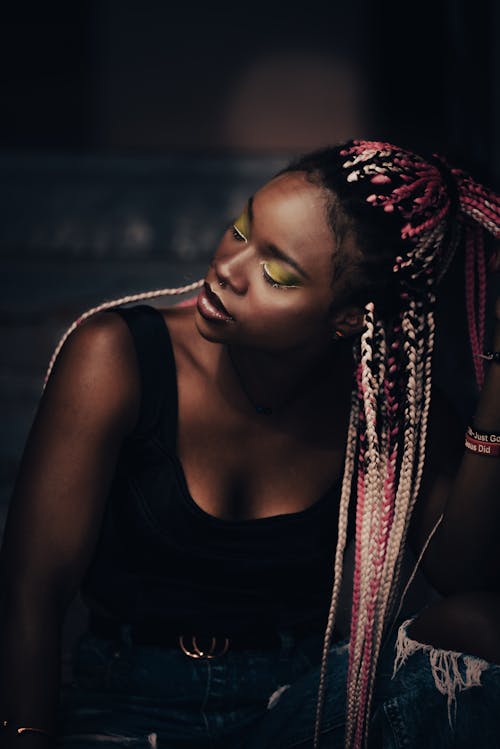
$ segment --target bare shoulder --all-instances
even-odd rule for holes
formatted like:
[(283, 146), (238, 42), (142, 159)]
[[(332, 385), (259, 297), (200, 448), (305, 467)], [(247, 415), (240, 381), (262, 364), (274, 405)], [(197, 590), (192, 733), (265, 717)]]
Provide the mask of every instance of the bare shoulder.
[(122, 413), (124, 422), (132, 426), (134, 414), (138, 409), (140, 397), (140, 377), (134, 344), (128, 326), (118, 313), (111, 311), (97, 313), (80, 324), (67, 338), (56, 360), (43, 399), (56, 402), (64, 398), (73, 403), (85, 408), (99, 408), (101, 415)]
[(95, 313), (85, 320), (80, 323), (67, 339), (66, 346), (71, 345), (90, 345), (96, 347), (110, 348), (125, 347), (130, 346), (132, 343), (128, 327), (120, 314), (114, 310), (110, 309), (105, 311)]
[(114, 372), (117, 378), (125, 378), (131, 374), (130, 370), (135, 356), (133, 341), (127, 325), (120, 315), (113, 311), (97, 313), (81, 323), (68, 337), (55, 363), (54, 372), (64, 364), (69, 364), (74, 373), (96, 372), (112, 362), (125, 364), (123, 370)]

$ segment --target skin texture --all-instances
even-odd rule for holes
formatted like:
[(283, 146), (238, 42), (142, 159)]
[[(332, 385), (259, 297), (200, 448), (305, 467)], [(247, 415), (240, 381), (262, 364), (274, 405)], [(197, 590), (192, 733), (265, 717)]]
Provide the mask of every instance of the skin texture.
[[(207, 277), (208, 282), (235, 320), (231, 325), (210, 324), (200, 316), (196, 315), (196, 325), (201, 335), (210, 340), (281, 354), (291, 350), (295, 355), (312, 358), (322, 353), (330, 346), (332, 329), (339, 323), (346, 334), (361, 329), (361, 310), (331, 318), (329, 312), (332, 300), (332, 255), (335, 251), (335, 242), (327, 222), (326, 211), (326, 197), (323, 190), (307, 181), (300, 172), (278, 176), (255, 194), (252, 204), (253, 221), (244, 222), (245, 235), (229, 227), (218, 247)], [(266, 281), (262, 267), (266, 260), (299, 279), (296, 285), (276, 288)], [(276, 259), (269, 247), (278, 246), (302, 267), (307, 277), (301, 276), (290, 264)], [(347, 327), (345, 317), (350, 317)]]
[[(325, 198), (321, 189), (304, 181), (300, 174), (284, 175), (268, 184), (254, 196), (252, 223), (245, 214), (224, 234), (206, 279), (235, 321), (208, 321), (195, 311), (195, 325), (202, 338), (216, 345), (205, 350), (207, 368), (202, 382), (189, 384), (189, 371), (181, 382), (185, 414), (207, 408), (207, 401), (193, 403), (193, 393), (208, 391), (218, 382), (208, 401), (217, 404), (206, 425), (201, 443), (213, 440), (210, 454), (196, 442), (200, 439), (200, 419), (181, 419), (180, 452), (193, 495), (207, 511), (225, 518), (259, 516), (303, 509), (311, 504), (321, 487), (314, 478), (323, 477), (325, 485), (339, 477), (348, 413), (347, 406), (352, 362), (343, 349), (331, 345), (331, 330), (340, 328), (347, 337), (359, 333), (360, 309), (350, 308), (333, 317), (329, 312), (332, 299), (331, 260), (336, 245), (325, 219)], [(479, 654), (491, 661), (500, 661), (499, 637), (494, 637), (499, 608), (496, 595), (475, 589), (474, 573), (460, 590), (460, 577), (451, 584), (441, 574), (443, 548), (453, 550), (453, 542), (446, 539), (437, 551), (424, 557), (424, 569), (430, 581), (444, 590), (447, 597), (416, 620), (411, 634), (425, 643)], [(462, 425), (450, 403), (440, 393), (433, 394), (429, 426), (427, 458), (420, 495), (411, 524), (409, 541), (417, 555), (434, 524), (453, 495), (468, 502), (468, 480), (455, 487), (463, 453)], [(270, 286), (262, 275), (262, 264), (269, 261), (268, 244), (275, 244), (300, 262), (308, 277), (282, 289)], [(253, 400), (272, 404), (298, 389), (303, 391), (271, 419), (253, 418), (257, 428), (253, 432), (251, 410), (225, 354), (224, 345), (229, 348)], [(307, 433), (303, 415), (315, 413), (307, 439), (281, 445), (273, 441), (276, 424), (295, 434), (298, 422), (304, 438)], [(223, 404), (216, 401), (221, 391), (245, 413), (244, 427), (225, 420)], [(174, 314), (166, 313), (175, 340), (189, 340), (189, 318), (176, 336)], [(487, 485), (499, 486), (490, 473), (499, 469), (491, 463), (480, 466)], [(298, 278), (295, 270), (285, 264), (284, 270), (271, 266), (274, 276)], [(189, 349), (194, 360), (203, 347), (195, 336)], [(312, 372), (309, 389), (301, 385), (305, 372)], [(322, 450), (314, 454), (311, 446), (322, 441)], [(234, 442), (224, 438), (228, 433), (236, 437)], [(454, 525), (464, 526), (460, 516)], [(212, 466), (219, 466), (215, 475)]]
[[(334, 345), (331, 331), (340, 326), (347, 334), (360, 327), (361, 312), (332, 318), (329, 312), (332, 294), (330, 266), (335, 244), (326, 220), (324, 193), (298, 173), (274, 179), (254, 196), (252, 227), (245, 240), (235, 236), (230, 228), (223, 236), (207, 275), (207, 281), (235, 321), (208, 321), (197, 311), (165, 311), (173, 341), (178, 373), (180, 412), (178, 448), (192, 496), (207, 512), (226, 519), (241, 519), (302, 510), (314, 503), (340, 476), (348, 420), (352, 370), (350, 345)], [(298, 286), (284, 288), (271, 286), (262, 275), (262, 263), (272, 258), (267, 246), (276, 245), (299, 262), (307, 275)], [(275, 410), (270, 418), (257, 415), (246, 393), (256, 402), (272, 404)]]
[[(331, 276), (331, 261), (337, 247), (327, 222), (324, 192), (298, 172), (273, 179), (253, 196), (253, 223), (225, 232), (207, 274), (207, 282), (235, 320), (208, 321), (194, 308), (164, 310), (172, 338), (178, 377), (179, 401), (178, 451), (191, 494), (203, 510), (228, 521), (301, 511), (312, 504), (340, 477), (348, 423), (353, 367), (350, 338), (361, 330), (361, 310), (348, 307), (332, 316), (329, 308), (336, 292)], [(78, 587), (92, 556), (120, 446), (136, 424), (142, 388), (131, 338), (123, 320), (113, 313), (95, 316), (80, 326), (64, 346), (43, 397), (28, 440), (11, 506), (1, 558), (3, 589), (0, 690), (0, 715), (9, 715), (17, 725), (53, 726), (58, 690), (59, 629), (66, 608)], [(463, 448), (446, 437), (453, 414), (436, 393), (429, 425), (429, 454), (410, 538), (417, 553), (430, 528), (453, 494), (453, 481)], [(276, 275), (276, 258), (268, 246), (275, 245), (299, 262), (307, 274), (297, 284), (283, 288), (268, 284), (263, 275), (263, 264)], [(484, 483), (478, 496), (486, 505), (476, 516), (487, 517), (486, 529), (499, 528), (496, 517), (483, 515), (491, 504), (487, 486), (496, 486), (491, 462), (481, 473)], [(446, 548), (452, 550), (455, 528), (471, 528), (460, 514), (456, 522), (448, 525)], [(495, 411), (485, 401), (483, 427), (497, 430)], [(499, 391), (496, 370), (486, 384), (486, 396), (491, 400)], [(477, 630), (462, 649), (482, 655)], [(473, 455), (464, 486), (479, 486)], [(442, 566), (439, 548), (427, 566), (431, 579)], [(257, 414), (250, 400), (273, 405), (271, 417)], [(455, 495), (454, 507), (470, 506), (470, 490)], [(47, 746), (44, 738), (25, 737), (26, 746)], [(436, 634), (431, 617), (424, 622), (427, 641)], [(465, 589), (450, 590), (452, 596), (469, 592), (477, 579), (471, 576)], [(345, 343), (332, 343), (332, 331), (340, 329), (347, 339)], [(447, 628), (439, 630), (440, 646), (447, 647)], [(454, 560), (445, 586), (452, 577), (457, 564)], [(19, 746), (16, 736), (5, 747)], [(490, 626), (495, 606), (487, 614)], [(462, 539), (455, 553), (463, 554)], [(457, 604), (469, 606), (464, 597)], [(440, 615), (439, 622), (453, 621)]]

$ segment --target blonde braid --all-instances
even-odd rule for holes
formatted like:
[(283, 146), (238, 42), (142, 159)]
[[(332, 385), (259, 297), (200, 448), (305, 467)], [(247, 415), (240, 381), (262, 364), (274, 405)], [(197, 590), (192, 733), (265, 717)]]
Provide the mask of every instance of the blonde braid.
[[(355, 729), (355, 724), (362, 701), (362, 692), (367, 669), (366, 650), (373, 622), (374, 610), (373, 595), (376, 588), (378, 576), (378, 554), (376, 534), (380, 524), (381, 507), (378, 499), (382, 488), (381, 483), (384, 473), (381, 469), (381, 456), (379, 438), (377, 432), (377, 415), (376, 402), (381, 384), (377, 376), (385, 372), (385, 366), (376, 361), (382, 358), (375, 354), (376, 329), (380, 334), (380, 327), (374, 323), (374, 306), (371, 302), (367, 307), (365, 318), (366, 324), (365, 331), (361, 339), (361, 391), (366, 429), (366, 449), (364, 463), (363, 501), (358, 501), (358, 509), (361, 531), (356, 543), (356, 568), (362, 573), (359, 577), (359, 596), (353, 602), (351, 629), (351, 643), (348, 678), (346, 736), (349, 742)], [(385, 353), (385, 343), (382, 337), (378, 342), (379, 347), (378, 354)]]
[[(352, 593), (351, 636), (347, 685), (345, 749), (359, 749), (366, 739), (378, 657), (398, 594), (404, 546), (414, 505), (418, 497), (423, 472), (431, 393), (434, 329), (435, 286), (448, 269), (462, 238), (467, 260), (467, 312), (473, 356), (478, 356), (484, 335), (485, 269), (482, 229), (500, 237), (500, 198), (459, 170), (452, 169), (435, 153), (428, 159), (385, 142), (353, 140), (344, 145), (307, 154), (284, 171), (304, 171), (310, 179), (330, 192), (329, 223), (337, 238), (335, 288), (338, 309), (345, 303), (364, 304), (367, 297), (376, 301), (378, 318), (374, 318), (374, 307), (368, 308), (356, 368), (356, 386), (353, 391), (358, 423), (350, 422), (348, 446), (357, 457), (352, 469), (357, 476), (344, 477), (343, 486), (357, 493), (354, 579)], [(332, 598), (327, 630), (329, 643), (342, 572), (340, 562), (346, 542), (340, 528), (346, 517), (340, 512)], [(321, 706), (324, 698), (327, 649), (323, 651), (314, 746), (319, 747)], [(354, 276), (349, 250), (343, 247), (342, 238), (351, 232), (356, 237), (361, 259), (356, 261)], [(481, 364), (476, 369), (480, 383)], [(394, 322), (381, 325), (389, 317)]]
[(44, 379), (43, 391), (45, 388), (57, 358), (64, 344), (73, 331), (86, 319), (99, 312), (126, 304), (143, 300), (150, 299), (162, 296), (171, 296), (184, 294), (195, 290), (203, 285), (203, 280), (199, 280), (185, 286), (177, 288), (170, 288), (148, 291), (125, 296), (118, 299), (107, 301), (89, 309), (81, 315), (73, 322), (62, 336), (56, 346), (49, 363)]
[[(387, 605), (391, 589), (395, 589), (394, 570), (402, 554), (402, 544), (404, 537), (409, 508), (412, 501), (412, 491), (415, 461), (419, 434), (417, 414), (419, 403), (417, 364), (414, 342), (415, 337), (413, 323), (410, 315), (404, 314), (402, 321), (402, 330), (405, 335), (403, 346), (407, 359), (406, 369), (407, 373), (406, 385), (404, 442), (399, 477), (394, 506), (394, 515), (384, 573), (384, 582), (381, 594)], [(411, 306), (415, 305), (412, 300)]]
[(329, 649), (334, 628), (343, 574), (343, 562), (346, 544), (348, 526), (349, 506), (352, 496), (352, 483), (357, 445), (357, 428), (359, 417), (359, 402), (356, 388), (354, 388), (351, 395), (351, 406), (344, 465), (344, 470), (339, 509), (338, 532), (338, 541), (336, 546), (332, 595), (324, 639), (319, 681), (313, 749), (319, 749), (320, 729), (324, 703)]
[[(367, 436), (371, 447), (379, 450), (378, 466), (382, 474), (378, 481), (369, 473), (377, 459), (372, 453), (367, 466), (361, 466), (367, 485), (367, 497), (363, 503), (363, 513), (371, 513), (371, 554), (366, 558), (367, 543), (364, 536), (358, 544), (360, 553), (355, 563), (360, 566), (360, 611), (356, 612), (353, 602), (353, 623), (351, 631), (351, 662), (347, 689), (346, 746), (361, 746), (372, 701), (376, 664), (381, 646), (386, 618), (399, 583), (402, 555), (412, 509), (417, 498), (422, 476), (430, 396), (431, 371), (430, 367), (434, 336), (433, 314), (422, 315), (423, 302), (414, 297), (412, 287), (423, 277), (427, 288), (425, 295), (426, 304), (432, 307), (434, 300), (432, 293), (433, 277), (426, 278), (436, 258), (436, 249), (443, 244), (446, 231), (444, 220), (447, 216), (449, 205), (444, 199), (438, 210), (431, 193), (441, 182), (429, 173), (426, 181), (421, 176), (413, 182), (394, 189), (390, 196), (368, 195), (368, 201), (391, 211), (397, 203), (403, 215), (414, 218), (413, 213), (420, 213), (423, 221), (409, 222), (402, 228), (401, 237), (413, 240), (413, 246), (397, 258), (394, 270), (408, 280), (408, 291), (403, 291), (401, 297), (408, 300), (407, 310), (402, 316), (403, 351), (406, 362), (405, 425), (398, 483), (394, 498), (394, 510), (391, 523), (391, 482), (382, 488), (383, 476), (396, 466), (396, 453), (390, 451), (390, 427), (379, 426), (380, 441), (378, 445), (370, 436), (370, 426), (374, 416), (369, 412), (373, 397), (381, 394), (379, 385), (365, 377), (364, 401), (367, 412)], [(374, 174), (365, 163), (376, 155), (376, 149), (368, 148), (357, 153), (356, 157), (343, 165), (349, 168), (355, 167), (355, 181)], [(398, 167), (406, 167), (406, 175), (412, 166), (410, 158), (402, 157), (397, 160)], [(404, 207), (404, 200), (413, 199), (421, 188), (423, 196), (414, 201), (411, 211)], [(380, 172), (369, 179), (374, 185), (390, 182), (390, 178), (382, 179)], [(380, 345), (373, 353), (373, 363), (384, 354)], [(371, 581), (372, 599), (366, 601), (367, 580)], [(371, 495), (376, 487), (380, 498), (386, 496), (382, 503)], [(383, 159), (387, 154), (381, 146), (376, 157)], [(432, 168), (419, 165), (420, 175)], [(424, 209), (434, 202), (432, 215)], [(377, 536), (377, 529), (383, 517), (381, 535)], [(390, 524), (389, 538), (384, 535)], [(364, 521), (361, 525), (364, 532), (367, 526)], [(456, 245), (456, 235), (453, 239), (453, 250)], [(425, 331), (430, 334), (425, 341)]]
[[(401, 573), (401, 568), (404, 551), (404, 542), (406, 538), (412, 511), (420, 489), (425, 457), (425, 436), (427, 432), (428, 417), (431, 397), (431, 353), (433, 349), (434, 337), (434, 317), (431, 310), (427, 314), (427, 324), (429, 345), (425, 357), (425, 368), (419, 379), (419, 390), (423, 392), (423, 405), (421, 409), (417, 450), (417, 468), (412, 470), (413, 476), (411, 483), (411, 495), (407, 504), (407, 508), (403, 515), (404, 525), (401, 529), (399, 539), (395, 536), (394, 541), (396, 562), (394, 573), (390, 567), (385, 571), (385, 583), (381, 596), (381, 603), (383, 619), (387, 619), (394, 605), (394, 599), (398, 590)], [(379, 639), (375, 646), (380, 649), (383, 630), (381, 627)]]

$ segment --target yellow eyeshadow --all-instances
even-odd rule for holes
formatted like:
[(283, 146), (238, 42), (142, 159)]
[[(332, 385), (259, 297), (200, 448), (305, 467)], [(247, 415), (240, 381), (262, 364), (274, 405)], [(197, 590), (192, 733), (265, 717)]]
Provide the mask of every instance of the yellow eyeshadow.
[(245, 209), (239, 217), (234, 223), (234, 227), (241, 236), (247, 241), (250, 231), (250, 227), (247, 210)]
[(271, 260), (264, 263), (263, 266), (266, 273), (273, 281), (281, 285), (300, 285), (300, 277), (289, 270), (280, 262)]

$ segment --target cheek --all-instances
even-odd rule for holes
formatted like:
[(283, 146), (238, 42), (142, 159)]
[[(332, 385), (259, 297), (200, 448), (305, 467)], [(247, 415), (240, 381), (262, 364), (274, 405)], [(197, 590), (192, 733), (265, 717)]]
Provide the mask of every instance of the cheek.
[(259, 290), (251, 302), (264, 315), (277, 321), (281, 319), (285, 322), (293, 320), (298, 325), (317, 323), (318, 325), (329, 317), (330, 293), (326, 294), (299, 288), (295, 289), (275, 288), (260, 279)]
[[(292, 303), (290, 291), (290, 297), (273, 303), (262, 301), (258, 308), (254, 307), (255, 314), (249, 322), (248, 331), (257, 338), (269, 343), (273, 342), (278, 348), (307, 342), (316, 337), (330, 337), (330, 328), (327, 315), (324, 307), (315, 306)], [(285, 290), (275, 290), (277, 295), (288, 297), (289, 293)]]

